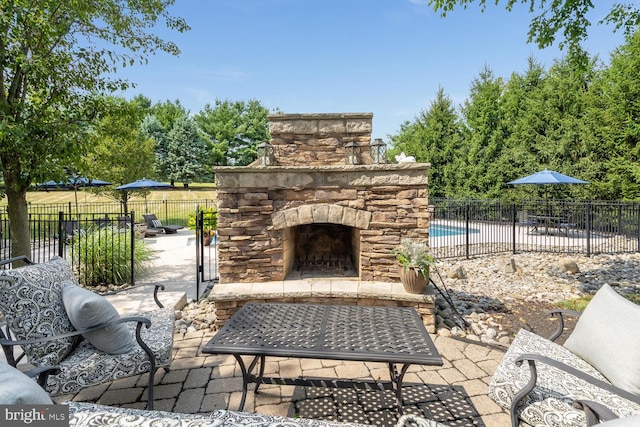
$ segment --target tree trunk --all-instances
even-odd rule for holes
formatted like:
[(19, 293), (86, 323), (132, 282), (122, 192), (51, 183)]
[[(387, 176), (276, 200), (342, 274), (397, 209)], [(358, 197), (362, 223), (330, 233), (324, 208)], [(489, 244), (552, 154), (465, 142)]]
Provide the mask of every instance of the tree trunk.
[(21, 183), (17, 176), (7, 171), (4, 171), (5, 187), (8, 203), (8, 214), (11, 239), (11, 256), (14, 257), (24, 255), (31, 259), (29, 219), (26, 195), (27, 191)]

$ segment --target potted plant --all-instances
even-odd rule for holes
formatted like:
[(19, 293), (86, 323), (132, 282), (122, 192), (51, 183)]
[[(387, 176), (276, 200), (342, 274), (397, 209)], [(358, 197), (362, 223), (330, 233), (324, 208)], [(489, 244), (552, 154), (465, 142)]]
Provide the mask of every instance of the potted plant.
[[(216, 208), (212, 207), (208, 208), (204, 208), (200, 207), (199, 211), (202, 215), (203, 227), (204, 245), (206, 246), (210, 245), (211, 242), (216, 233), (217, 227), (217, 212)], [(190, 213), (187, 223), (187, 227), (195, 230), (197, 226), (196, 216), (195, 213)]]
[(401, 241), (401, 245), (393, 250), (393, 254), (395, 255), (401, 266), (400, 271), (400, 278), (406, 291), (413, 294), (420, 294), (424, 292), (429, 281), (429, 266), (434, 264), (435, 260), (428, 252), (427, 243), (415, 241), (409, 238), (406, 238)]

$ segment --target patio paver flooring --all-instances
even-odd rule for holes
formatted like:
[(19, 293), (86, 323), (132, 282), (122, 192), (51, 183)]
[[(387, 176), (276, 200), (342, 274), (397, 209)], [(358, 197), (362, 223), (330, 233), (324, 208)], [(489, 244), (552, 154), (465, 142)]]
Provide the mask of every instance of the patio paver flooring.
[[(440, 367), (412, 365), (405, 376), (406, 387), (403, 391), (405, 413), (416, 413), (451, 426), (468, 426), (505, 427), (510, 425), (508, 414), (487, 396), (487, 389), (493, 373), (504, 353), (503, 349), (483, 344), (446, 337), (435, 337), (434, 341), (444, 360), (444, 366)], [(241, 374), (234, 358), (226, 355), (203, 355), (199, 350), (215, 333), (208, 331), (174, 336), (174, 359), (169, 372), (159, 370), (156, 380), (154, 409), (185, 413), (207, 413), (219, 409), (237, 410), (240, 401), (242, 385)], [(329, 389), (266, 385), (260, 386), (260, 393), (254, 393), (252, 384), (243, 411), (274, 415), (357, 422), (381, 426), (393, 426), (398, 418), (393, 392), (369, 391), (365, 392), (348, 389)], [(270, 374), (342, 377), (388, 379), (387, 365), (379, 363), (361, 363), (321, 360), (270, 358), (265, 371)], [(55, 397), (56, 402), (71, 400), (134, 408), (144, 408), (146, 396), (146, 374), (84, 389), (76, 394)]]

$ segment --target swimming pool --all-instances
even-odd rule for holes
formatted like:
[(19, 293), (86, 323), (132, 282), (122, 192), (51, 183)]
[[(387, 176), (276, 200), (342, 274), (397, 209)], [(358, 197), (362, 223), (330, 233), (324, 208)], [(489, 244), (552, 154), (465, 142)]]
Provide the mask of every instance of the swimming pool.
[[(463, 235), (466, 233), (466, 229), (462, 227), (458, 227), (439, 224), (430, 224), (429, 231), (430, 237), (437, 237), (448, 236)], [(480, 229), (469, 228), (469, 233), (476, 234), (480, 232)]]

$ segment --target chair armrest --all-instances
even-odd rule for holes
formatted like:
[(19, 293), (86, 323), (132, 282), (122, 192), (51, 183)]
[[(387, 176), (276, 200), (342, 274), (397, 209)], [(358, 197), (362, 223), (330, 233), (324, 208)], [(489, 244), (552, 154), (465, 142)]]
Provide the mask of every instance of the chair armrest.
[(138, 322), (139, 327), (143, 324), (148, 328), (151, 326), (151, 321), (144, 317), (131, 316), (133, 317), (122, 317), (116, 320), (90, 328), (69, 332), (62, 334), (50, 336), (34, 338), (25, 340), (13, 340), (4, 338), (0, 339), (0, 345), (5, 346), (11, 346), (31, 344), (78, 336), (89, 332), (93, 332), (111, 326), (128, 322)]
[(579, 317), (582, 313), (577, 311), (564, 309), (556, 309), (548, 311), (549, 315), (554, 318), (558, 318), (558, 328), (547, 338), (551, 341), (555, 341), (562, 333), (564, 329), (564, 316)]
[(158, 296), (158, 291), (161, 290), (165, 291), (165, 286), (160, 284), (156, 284), (154, 289), (154, 293), (153, 295), (155, 303), (157, 304), (159, 308), (164, 308), (164, 305), (159, 301)]
[(74, 343), (74, 348), (80, 340), (82, 334), (103, 329), (110, 326), (130, 322), (137, 322), (135, 336), (136, 340), (140, 346), (151, 359), (153, 359), (153, 354), (150, 348), (143, 341), (141, 335), (141, 329), (143, 325), (148, 329), (151, 325), (151, 321), (148, 318), (139, 316), (133, 316), (129, 317), (122, 317), (116, 320), (93, 327), (52, 336), (41, 337), (24, 340), (13, 340), (1, 333), (0, 344), (5, 354), (8, 363), (15, 367), (19, 358), (14, 358), (13, 351), (13, 346), (21, 346), (27, 344), (31, 344), (50, 341), (60, 339), (74, 337), (79, 337)]
[(521, 402), (533, 389), (537, 382), (537, 371), (536, 362), (545, 364), (567, 373), (593, 385), (635, 403), (640, 404), (640, 397), (606, 382), (585, 373), (564, 363), (555, 360), (539, 354), (528, 353), (518, 356), (515, 361), (515, 365), (520, 366), (525, 360), (528, 364), (530, 372), (530, 380), (522, 389), (515, 394), (511, 402), (510, 411), (512, 425), (518, 425), (517, 420), (516, 409)]
[(585, 400), (577, 400), (573, 402), (573, 406), (577, 409), (584, 410), (587, 420), (587, 426), (590, 427), (605, 421), (607, 421), (620, 418), (607, 407), (597, 402)]
[(32, 378), (36, 378), (37, 383), (44, 389), (47, 381), (48, 376), (54, 374), (54, 375), (60, 372), (60, 368), (56, 366), (43, 366), (37, 367), (23, 372), (28, 376)]
[(2, 260), (0, 260), (0, 266), (11, 264), (12, 264), (16, 262), (23, 262), (26, 264), (31, 265), (35, 264), (34, 262), (30, 260), (27, 256), (23, 255), (18, 256)]

